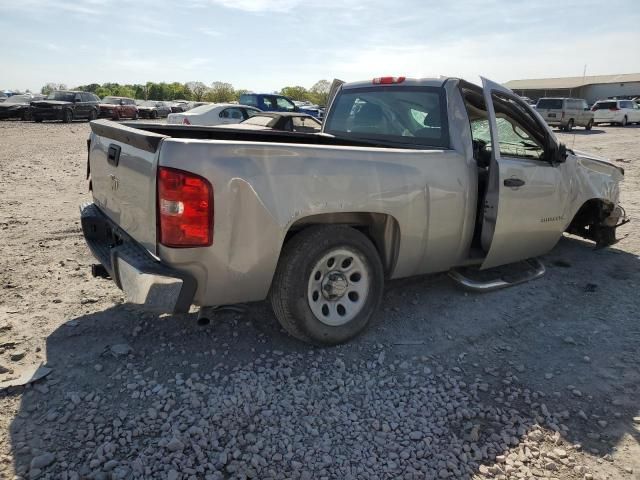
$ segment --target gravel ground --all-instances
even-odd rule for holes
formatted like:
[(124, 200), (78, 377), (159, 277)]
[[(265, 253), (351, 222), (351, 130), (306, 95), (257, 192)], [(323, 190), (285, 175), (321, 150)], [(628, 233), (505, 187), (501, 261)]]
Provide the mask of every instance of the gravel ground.
[[(366, 333), (348, 345), (327, 349), (310, 348), (285, 336), (265, 303), (220, 312), (212, 326), (197, 327), (194, 315), (156, 316), (123, 304), (122, 294), (111, 282), (90, 277), (89, 266), (93, 263), (80, 234), (77, 205), (89, 199), (85, 178), (87, 124), (0, 122), (0, 394), (0, 479), (210, 479), (269, 478), (386, 479), (473, 478), (640, 479), (640, 298), (640, 243), (635, 222), (620, 229), (622, 240), (612, 248), (595, 251), (591, 243), (567, 236), (542, 260), (549, 272), (541, 280), (485, 295), (464, 294), (443, 274), (389, 283), (382, 310)], [(640, 218), (640, 126), (623, 128), (603, 127), (573, 135), (559, 134), (568, 145), (612, 158), (627, 170), (622, 201), (631, 217)], [(42, 362), (53, 370), (48, 376), (26, 387), (6, 387), (7, 382)]]

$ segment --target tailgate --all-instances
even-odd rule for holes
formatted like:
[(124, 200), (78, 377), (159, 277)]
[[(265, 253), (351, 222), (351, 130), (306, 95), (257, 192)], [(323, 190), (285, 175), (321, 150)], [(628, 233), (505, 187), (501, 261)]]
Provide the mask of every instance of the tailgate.
[(128, 127), (106, 120), (92, 121), (89, 149), (89, 170), (91, 178), (94, 202), (107, 216), (130, 236), (152, 253), (156, 254), (156, 178), (157, 160), (161, 142), (166, 136)]

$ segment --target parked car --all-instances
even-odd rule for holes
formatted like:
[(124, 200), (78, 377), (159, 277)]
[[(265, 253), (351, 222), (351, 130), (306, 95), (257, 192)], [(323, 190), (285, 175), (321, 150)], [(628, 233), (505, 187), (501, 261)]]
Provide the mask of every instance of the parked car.
[(321, 131), (322, 123), (316, 118), (307, 114), (294, 112), (295, 113), (284, 112), (280, 113), (276, 112), (261, 112), (235, 125), (229, 125), (228, 128), (262, 130), (275, 130), (302, 133), (317, 133)]
[(1, 103), (7, 100), (8, 96), (4, 93), (0, 92), (0, 103)]
[(41, 122), (44, 120), (60, 120), (66, 123), (79, 119), (93, 120), (98, 118), (100, 99), (92, 93), (77, 91), (54, 91), (43, 100), (31, 102), (31, 111), (32, 119), (36, 122)]
[(188, 110), (188, 103), (186, 102), (174, 102), (176, 101), (168, 103), (170, 107), (172, 113), (179, 113), (184, 112)]
[(640, 123), (640, 106), (632, 100), (599, 100), (593, 105), (592, 110), (594, 114), (594, 124), (608, 123), (614, 125), (625, 126), (630, 123)]
[(21, 94), (23, 95), (15, 95), (8, 98), (4, 102), (0, 103), (0, 119), (10, 119), (31, 120), (31, 109), (30, 102), (36, 100), (40, 100), (45, 97), (41, 95)]
[(571, 131), (574, 126), (580, 126), (590, 131), (594, 123), (594, 114), (590, 110), (585, 99), (571, 98), (549, 98), (545, 97), (539, 99), (536, 105), (536, 109), (549, 126), (554, 126), (566, 131)]
[(178, 124), (208, 126), (225, 125), (239, 123), (247, 119), (256, 114), (261, 113), (257, 108), (243, 105), (226, 103), (222, 104), (208, 104), (196, 107), (186, 112), (180, 113), (173, 113), (168, 116), (167, 122), (170, 124)]
[(146, 101), (139, 101), (137, 104), (139, 117), (144, 118), (156, 119), (157, 118), (166, 118), (171, 112), (171, 107), (164, 102), (151, 100)]
[(314, 108), (298, 107), (294, 102), (294, 101), (285, 96), (276, 94), (264, 94), (249, 93), (240, 95), (239, 102), (240, 104), (252, 106), (266, 112), (302, 112), (317, 117), (320, 115), (319, 108)]
[(270, 299), (275, 315), (286, 330), (299, 339), (316, 344), (335, 344), (349, 340), (364, 329), (382, 301), (385, 279), (445, 271), (467, 288), (484, 291), (541, 276), (545, 267), (532, 260), (517, 276), (474, 278), (457, 267), (475, 265), (485, 269), (543, 255), (552, 249), (565, 232), (583, 236), (604, 247), (615, 242), (615, 231), (626, 219), (618, 201), (624, 170), (610, 161), (566, 148), (535, 111), (508, 89), (483, 78), (483, 88), (456, 78), (415, 79), (385, 77), (349, 84), (334, 83), (334, 96), (320, 135), (193, 127), (181, 125), (122, 125), (102, 120), (91, 123), (88, 160), (94, 203), (82, 207), (81, 222), (86, 242), (99, 263), (93, 266), (93, 274), (113, 279), (129, 301), (164, 312), (187, 312), (194, 303), (206, 319), (207, 307)]
[(99, 106), (100, 110), (99, 117), (104, 118), (109, 118), (116, 121), (122, 118), (130, 118), (134, 120), (138, 119), (138, 108), (134, 99), (126, 97), (107, 96), (103, 98)]

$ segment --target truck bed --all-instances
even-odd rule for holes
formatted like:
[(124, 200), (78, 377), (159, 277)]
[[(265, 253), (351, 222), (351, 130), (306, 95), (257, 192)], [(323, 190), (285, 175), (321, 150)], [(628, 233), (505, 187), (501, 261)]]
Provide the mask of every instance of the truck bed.
[(416, 149), (416, 145), (393, 145), (372, 141), (355, 141), (351, 139), (344, 139), (326, 134), (300, 133), (272, 130), (274, 131), (256, 130), (257, 131), (235, 129), (218, 126), (213, 127), (184, 125), (173, 125), (153, 123), (125, 122), (121, 124), (131, 128), (174, 138), (202, 139), (219, 140), (267, 142), (318, 145), (345, 146), (361, 146), (387, 148), (405, 148)]

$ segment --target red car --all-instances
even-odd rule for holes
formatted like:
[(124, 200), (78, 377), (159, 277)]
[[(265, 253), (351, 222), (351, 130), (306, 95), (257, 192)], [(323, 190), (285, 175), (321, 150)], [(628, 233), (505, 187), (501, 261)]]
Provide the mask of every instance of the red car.
[(118, 120), (122, 118), (130, 118), (134, 120), (138, 118), (138, 108), (134, 99), (123, 97), (108, 96), (103, 98), (99, 106), (100, 111), (98, 115), (102, 118), (110, 118), (113, 120)]

